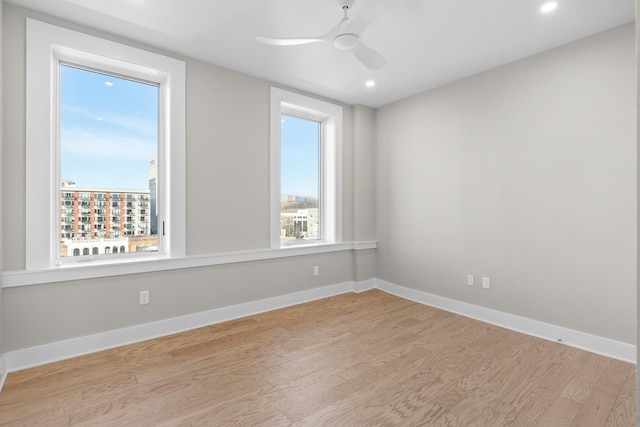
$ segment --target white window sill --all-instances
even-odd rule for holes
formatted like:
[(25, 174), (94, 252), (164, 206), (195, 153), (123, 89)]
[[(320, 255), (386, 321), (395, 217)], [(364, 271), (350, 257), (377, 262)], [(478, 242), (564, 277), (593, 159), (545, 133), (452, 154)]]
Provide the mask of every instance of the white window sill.
[(2, 272), (2, 287), (5, 288), (105, 277), (180, 269), (201, 267), (235, 263), (248, 262), (297, 256), (353, 250), (365, 250), (377, 248), (377, 242), (373, 241), (365, 242), (351, 242), (327, 244), (312, 244), (301, 246), (291, 246), (278, 249), (264, 249), (204, 255), (188, 256), (177, 258), (156, 258), (132, 259), (115, 263), (102, 262), (98, 260), (92, 262), (67, 264), (62, 266), (39, 270), (25, 271), (27, 270)]

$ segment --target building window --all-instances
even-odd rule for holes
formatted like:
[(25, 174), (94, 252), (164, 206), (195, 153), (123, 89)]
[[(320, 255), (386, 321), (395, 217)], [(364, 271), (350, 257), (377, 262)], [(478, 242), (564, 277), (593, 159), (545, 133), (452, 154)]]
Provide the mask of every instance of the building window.
[(99, 249), (96, 247), (95, 246), (92, 250), (92, 254), (95, 255), (99, 254)]
[(279, 89), (271, 88), (271, 247), (276, 248), (298, 244), (333, 243), (341, 241), (341, 152), (342, 130), (342, 107), (329, 103)]
[(80, 254), (80, 250), (77, 248), (73, 250), (73, 256), (79, 256)]
[[(185, 252), (185, 62), (33, 20), (27, 18), (27, 139), (27, 223), (35, 225), (27, 228), (27, 242), (40, 242), (43, 236), (50, 236), (48, 245), (27, 244), (27, 270), (44, 269), (67, 261), (67, 248), (77, 236), (88, 240), (121, 238), (120, 206), (139, 197), (138, 193), (125, 194), (124, 188), (139, 188), (148, 201), (151, 197), (151, 177), (156, 204), (157, 221), (165, 226), (157, 228), (166, 233), (157, 235), (157, 254), (147, 253), (146, 257), (161, 257), (183, 256)], [(70, 209), (69, 216), (84, 214), (76, 219), (76, 236), (72, 232), (68, 242), (60, 242), (61, 202)], [(96, 225), (107, 216), (103, 233), (95, 234)], [(73, 213), (73, 193), (77, 196), (81, 210)], [(135, 159), (141, 167), (131, 166), (130, 159)], [(50, 209), (41, 209), (42, 204), (49, 205)], [(153, 178), (149, 165), (153, 161)], [(96, 188), (113, 189), (98, 192)], [(137, 178), (130, 172), (137, 169)], [(78, 229), (77, 223), (87, 224)], [(112, 258), (115, 264), (120, 257)]]

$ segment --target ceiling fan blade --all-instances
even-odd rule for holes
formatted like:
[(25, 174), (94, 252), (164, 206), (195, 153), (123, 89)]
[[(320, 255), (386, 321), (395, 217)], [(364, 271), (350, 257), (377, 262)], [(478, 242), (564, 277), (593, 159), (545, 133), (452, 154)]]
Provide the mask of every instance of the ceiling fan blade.
[(258, 36), (256, 40), (264, 44), (278, 46), (285, 46), (300, 45), (318, 42), (325, 41), (325, 39), (319, 38), (270, 38)]
[(287, 46), (300, 45), (326, 41), (332, 41), (336, 36), (340, 34), (340, 26), (347, 18), (341, 20), (339, 24), (326, 33), (315, 37), (291, 38), (272, 38), (257, 36), (256, 40), (264, 44), (279, 46)]
[(373, 70), (377, 70), (383, 68), (387, 64), (387, 60), (379, 53), (368, 46), (361, 40), (359, 42), (351, 51), (356, 58), (364, 65), (368, 68)]
[(363, 0), (363, 4), (361, 5), (357, 15), (349, 20), (344, 31), (345, 32), (360, 36), (393, 2), (388, 0)]

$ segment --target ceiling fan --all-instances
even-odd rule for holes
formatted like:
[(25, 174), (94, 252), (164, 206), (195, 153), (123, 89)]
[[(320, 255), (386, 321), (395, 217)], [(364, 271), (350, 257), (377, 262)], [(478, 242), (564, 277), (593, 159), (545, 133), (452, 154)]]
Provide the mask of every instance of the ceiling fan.
[(384, 4), (389, 2), (385, 0), (369, 0), (362, 6), (359, 14), (353, 18), (348, 17), (348, 12), (356, 0), (336, 0), (345, 14), (338, 24), (327, 33), (314, 37), (292, 38), (280, 38), (256, 37), (257, 41), (268, 45), (283, 46), (299, 45), (320, 42), (330, 42), (338, 49), (350, 51), (360, 62), (368, 68), (374, 70), (381, 69), (386, 65), (387, 61), (382, 55), (365, 44), (361, 38), (362, 33), (375, 21), (382, 12)]

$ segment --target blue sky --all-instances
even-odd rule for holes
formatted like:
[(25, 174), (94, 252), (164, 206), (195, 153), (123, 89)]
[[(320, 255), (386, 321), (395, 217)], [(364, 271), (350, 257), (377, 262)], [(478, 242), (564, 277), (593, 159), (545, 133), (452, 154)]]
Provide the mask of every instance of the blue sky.
[(157, 153), (158, 139), (158, 87), (67, 66), (61, 66), (61, 160), (60, 180), (72, 180), (80, 187), (131, 189), (148, 189), (148, 163), (151, 157)]
[(318, 197), (319, 146), (318, 148), (320, 127), (318, 122), (302, 119), (295, 117), (283, 115), (281, 126), (281, 194), (291, 194)]
[[(158, 137), (158, 87), (68, 66), (61, 66), (61, 138), (60, 179), (75, 181), (78, 187), (129, 189), (148, 189), (148, 160), (157, 153)], [(281, 193), (318, 197), (318, 181), (319, 159), (319, 123), (295, 117), (283, 115), (281, 126)]]

